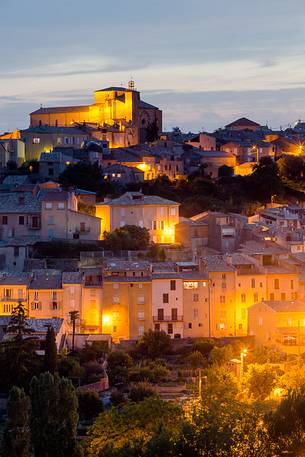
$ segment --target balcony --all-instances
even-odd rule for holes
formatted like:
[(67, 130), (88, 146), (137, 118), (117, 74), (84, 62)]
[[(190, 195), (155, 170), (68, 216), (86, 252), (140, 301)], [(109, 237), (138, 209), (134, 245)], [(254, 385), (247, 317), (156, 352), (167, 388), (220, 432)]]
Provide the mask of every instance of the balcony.
[(183, 322), (183, 315), (169, 316), (165, 316), (167, 315), (163, 316), (161, 317), (163, 318), (159, 318), (162, 316), (153, 316), (153, 322)]
[(79, 234), (79, 235), (83, 234), (87, 234), (90, 233), (91, 229), (90, 227), (77, 227), (75, 230), (75, 234)]

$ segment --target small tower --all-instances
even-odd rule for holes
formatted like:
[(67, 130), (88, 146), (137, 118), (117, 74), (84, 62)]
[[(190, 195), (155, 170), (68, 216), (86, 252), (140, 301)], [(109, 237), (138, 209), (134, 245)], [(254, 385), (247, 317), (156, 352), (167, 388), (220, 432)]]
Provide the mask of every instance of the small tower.
[(133, 91), (135, 88), (135, 83), (133, 79), (131, 78), (128, 83), (128, 89)]

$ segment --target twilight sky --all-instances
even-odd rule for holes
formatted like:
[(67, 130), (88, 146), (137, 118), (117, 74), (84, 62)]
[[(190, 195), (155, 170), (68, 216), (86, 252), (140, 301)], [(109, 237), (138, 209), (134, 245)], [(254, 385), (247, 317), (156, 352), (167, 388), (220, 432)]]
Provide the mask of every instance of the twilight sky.
[(126, 84), (132, 74), (143, 99), (160, 107), (164, 113), (164, 131), (178, 124), (184, 131), (213, 130), (241, 116), (246, 116), (261, 123), (267, 123), (274, 128), (284, 127), (300, 118), (305, 120), (305, 0), (132, 0), (128, 2), (103, 0), (0, 0), (0, 49), (1, 53), (0, 76), (0, 132), (28, 126), (28, 114), (42, 104), (51, 106), (92, 103), (92, 91), (108, 86)]

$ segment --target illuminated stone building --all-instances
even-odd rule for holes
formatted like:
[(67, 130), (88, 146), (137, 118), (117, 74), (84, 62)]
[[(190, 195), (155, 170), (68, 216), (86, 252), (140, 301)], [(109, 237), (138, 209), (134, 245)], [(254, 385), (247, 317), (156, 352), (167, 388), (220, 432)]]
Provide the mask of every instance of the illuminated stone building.
[(145, 195), (140, 192), (127, 192), (120, 197), (113, 200), (105, 201), (96, 205), (96, 217), (101, 218), (101, 238), (105, 231), (110, 232), (125, 225), (137, 225), (148, 229), (152, 240), (157, 243), (174, 243), (175, 234), (174, 227), (179, 221), (179, 203), (156, 196), (151, 196)]
[(143, 335), (145, 331), (152, 328), (152, 320), (151, 289), (152, 285), (151, 278), (151, 263), (144, 262), (109, 261), (104, 268), (103, 285), (102, 326), (103, 334), (110, 334), (115, 342), (125, 339), (136, 339)]
[(147, 140), (149, 130), (156, 128), (157, 133), (162, 131), (162, 112), (156, 107), (141, 100), (139, 92), (134, 89), (134, 82), (130, 81), (127, 89), (122, 87), (110, 87), (95, 91), (94, 96), (95, 99), (93, 104), (82, 106), (48, 107), (42, 107), (30, 114), (30, 127), (44, 126), (67, 127), (71, 127), (71, 125), (88, 126), (92, 131), (92, 135), (98, 139), (108, 140), (110, 147), (114, 147), (134, 145), (138, 144)]

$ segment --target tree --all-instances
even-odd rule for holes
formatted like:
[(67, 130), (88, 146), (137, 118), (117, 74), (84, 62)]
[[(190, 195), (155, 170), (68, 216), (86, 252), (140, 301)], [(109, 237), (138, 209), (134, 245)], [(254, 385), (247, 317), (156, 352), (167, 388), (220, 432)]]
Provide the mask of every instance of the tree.
[(126, 352), (122, 350), (117, 350), (110, 352), (107, 361), (107, 368), (109, 379), (111, 385), (115, 385), (121, 383), (128, 383), (128, 375), (129, 369), (132, 365), (132, 360), (130, 356)]
[(104, 234), (104, 240), (105, 248), (114, 251), (114, 252), (122, 250), (144, 250), (148, 249), (150, 242), (150, 237), (148, 229), (144, 228), (134, 225), (126, 225), (116, 229), (112, 233), (106, 232)]
[(97, 163), (92, 164), (89, 162), (79, 162), (79, 163), (69, 165), (59, 177), (59, 182), (66, 188), (73, 186), (90, 191), (96, 192), (100, 195), (105, 195), (112, 190), (111, 186), (103, 180), (102, 171)]
[(48, 371), (52, 374), (54, 374), (56, 370), (57, 366), (57, 350), (55, 332), (53, 327), (52, 326), (48, 326), (46, 337), (45, 349), (44, 362), (44, 371)]
[(7, 330), (8, 333), (12, 333), (16, 335), (15, 340), (21, 341), (24, 335), (32, 334), (35, 331), (29, 327), (28, 322), (28, 318), (27, 311), (21, 300), (19, 300), (18, 305), (13, 308)]
[(215, 347), (211, 350), (210, 354), (209, 359), (212, 364), (223, 365), (227, 362), (233, 358), (234, 354), (233, 349), (231, 345), (224, 345), (226, 346), (219, 347)]
[(277, 377), (277, 370), (272, 366), (268, 364), (261, 365), (257, 364), (251, 364), (247, 366), (247, 371), (245, 375), (245, 384), (248, 390), (250, 396), (255, 400), (262, 401), (266, 399), (271, 393), (275, 385)]
[(103, 404), (99, 397), (97, 393), (93, 391), (80, 391), (77, 395), (78, 398), (79, 414), (81, 420), (92, 420), (96, 418), (104, 409)]
[(303, 178), (305, 170), (305, 166), (303, 158), (295, 156), (288, 155), (282, 157), (277, 161), (277, 165), (280, 176), (287, 179), (296, 180), (300, 180)]
[(229, 177), (233, 175), (234, 173), (234, 168), (226, 165), (222, 165), (218, 170), (218, 177)]
[(76, 322), (79, 318), (79, 312), (77, 311), (70, 311), (69, 313), (71, 322), (72, 324), (72, 353), (74, 353), (75, 347), (75, 336), (76, 326)]
[(33, 377), (30, 387), (30, 394), (32, 409), (32, 417), (31, 421), (32, 439), (35, 455), (42, 457), (62, 457), (66, 456), (77, 457), (81, 455), (76, 439), (77, 426), (78, 422), (78, 404), (75, 390), (70, 381), (56, 375), (54, 376), (49, 373), (43, 373), (37, 378)]
[(142, 449), (147, 444), (158, 430), (162, 427), (167, 430), (177, 430), (183, 418), (183, 414), (181, 408), (177, 405), (173, 403), (164, 401), (156, 397), (149, 397), (138, 403), (127, 403), (118, 409), (114, 408), (107, 412), (100, 414), (89, 433), (89, 440), (88, 453), (90, 457), (97, 457), (102, 454), (106, 446), (111, 446), (115, 449), (121, 449), (125, 446), (136, 447), (139, 443)]
[(3, 456), (8, 457), (32, 457), (30, 423), (30, 411), (31, 409), (29, 397), (25, 394), (24, 390), (14, 386), (10, 391), (7, 407), (7, 420), (6, 429), (4, 435)]
[(206, 359), (202, 354), (200, 351), (194, 351), (187, 357), (187, 361), (191, 366), (194, 369), (198, 368), (202, 368), (205, 364), (206, 363)]
[(157, 394), (157, 392), (155, 388), (150, 384), (146, 382), (139, 382), (139, 383), (132, 385), (129, 392), (129, 396), (130, 400), (136, 402), (143, 401), (145, 398), (158, 395)]
[(152, 359), (158, 358), (163, 356), (169, 353), (171, 349), (171, 340), (170, 336), (163, 331), (156, 331), (151, 329), (144, 333), (144, 334), (138, 342), (137, 346), (140, 353)]
[(205, 404), (209, 405), (217, 401), (228, 402), (235, 398), (238, 392), (238, 385), (237, 380), (234, 375), (229, 372), (223, 368), (218, 366), (215, 366), (205, 371), (206, 378), (203, 387), (203, 392), (202, 396)]

